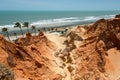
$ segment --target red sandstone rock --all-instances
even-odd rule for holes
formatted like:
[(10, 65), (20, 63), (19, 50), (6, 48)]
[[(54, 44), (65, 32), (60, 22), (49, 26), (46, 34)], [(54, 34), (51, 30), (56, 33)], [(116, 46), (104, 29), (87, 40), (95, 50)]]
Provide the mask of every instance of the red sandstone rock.
[[(80, 57), (77, 59), (76, 64), (78, 64), (77, 73), (78, 71), (79, 76), (82, 76), (79, 78), (85, 79), (85, 75), (88, 74), (89, 74), (89, 77), (86, 78), (92, 80), (100, 79), (105, 80), (109, 80), (109, 77), (104, 75), (106, 74), (104, 73), (107, 73), (105, 66), (106, 64), (106, 56), (108, 56), (107, 50), (114, 47), (117, 47), (117, 49), (120, 49), (120, 37), (118, 36), (120, 32), (120, 19), (116, 18), (113, 19), (109, 19), (109, 20), (102, 19), (97, 21), (92, 25), (90, 25), (86, 32), (85, 33), (85, 34), (87, 37), (83, 42), (81, 46), (77, 49), (76, 48), (76, 52)], [(78, 61), (82, 60), (81, 61), (81, 62)], [(107, 64), (109, 64), (108, 62)]]
[(118, 15), (116, 15), (115, 18), (120, 18), (120, 14)]
[[(27, 33), (25, 38), (20, 38), (14, 43), (6, 41), (3, 37), (4, 36), (0, 36), (0, 63), (2, 63), (7, 66), (8, 66), (13, 69), (13, 70), (15, 74), (15, 79), (17, 80), (21, 79), (36, 80), (43, 80), (50, 79), (51, 75), (55, 74), (56, 73), (49, 69), (50, 65), (53, 66), (50, 64), (53, 59), (54, 61), (54, 58), (51, 53), (53, 52), (51, 51), (56, 49), (56, 48), (55, 44), (47, 39), (45, 35), (44, 37), (44, 34), (37, 36), (33, 36), (29, 33)], [(56, 76), (53, 76), (55, 77), (50, 80), (58, 79), (60, 77)], [(59, 75), (61, 74), (57, 74), (55, 75)], [(61, 80), (60, 78), (59, 80)]]
[[(111, 55), (110, 54), (106, 52), (111, 48), (115, 48), (120, 49), (120, 19), (118, 15), (116, 18), (112, 19), (104, 20), (106, 19), (101, 19), (97, 21), (92, 25), (90, 25), (86, 32), (79, 26), (73, 31), (71, 31), (68, 35), (71, 39), (67, 46), (65, 50), (61, 51), (61, 56), (65, 51), (66, 53), (67, 54), (61, 57), (68, 63), (64, 63), (63, 66), (60, 65), (64, 72), (65, 71), (67, 75), (69, 73), (62, 68), (63, 67), (67, 65), (66, 69), (67, 68), (70, 74), (66, 76), (71, 78), (67, 78), (62, 76), (64, 74), (59, 74), (52, 70), (52, 67), (57, 66), (52, 62), (57, 60), (56, 59), (53, 55), (52, 52), (56, 49), (56, 45), (45, 36), (43, 32), (40, 32), (38, 36), (33, 36), (29, 33), (27, 33), (25, 38), (20, 38), (15, 41), (15, 43), (6, 41), (2, 35), (0, 35), (0, 63), (1, 63), (7, 66), (13, 70), (15, 74), (15, 79), (18, 80), (61, 80), (65, 78), (67, 79), (76, 80), (110, 80), (111, 76), (112, 75), (109, 76), (108, 74), (110, 70), (114, 70), (113, 65), (111, 64), (110, 60), (107, 56)], [(80, 39), (84, 32), (85, 32), (84, 36), (86, 37), (81, 43), (80, 47), (76, 47), (73, 42)], [(111, 66), (112, 65), (112, 68), (110, 68)], [(73, 47), (75, 48), (70, 48)]]

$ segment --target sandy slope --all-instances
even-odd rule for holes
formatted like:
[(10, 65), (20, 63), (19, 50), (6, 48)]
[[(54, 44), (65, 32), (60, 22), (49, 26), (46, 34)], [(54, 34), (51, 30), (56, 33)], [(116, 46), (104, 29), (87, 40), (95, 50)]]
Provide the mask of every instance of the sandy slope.
[(108, 55), (110, 56), (106, 57), (107, 59), (106, 67), (108, 70), (107, 69), (108, 73), (108, 74), (111, 80), (119, 80), (120, 78), (120, 51), (115, 48), (111, 48), (113, 49), (108, 50)]
[(65, 44), (64, 46), (63, 44), (66, 39), (65, 37), (60, 37), (60, 34), (56, 32), (54, 33), (47, 33), (45, 34), (49, 40), (53, 41), (56, 45), (57, 45), (58, 49), (64, 49), (65, 48)]

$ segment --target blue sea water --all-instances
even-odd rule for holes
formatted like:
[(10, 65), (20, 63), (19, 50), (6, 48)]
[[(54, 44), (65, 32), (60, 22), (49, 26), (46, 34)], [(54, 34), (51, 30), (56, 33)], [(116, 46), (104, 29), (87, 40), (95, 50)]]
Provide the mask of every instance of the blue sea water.
[(29, 22), (31, 24), (29, 25), (34, 25), (40, 27), (49, 27), (62, 26), (74, 24), (81, 24), (87, 22), (93, 22), (99, 19), (103, 18), (107, 19), (109, 18), (113, 18), (116, 14), (120, 14), (120, 11), (0, 11), (0, 28), (5, 27), (13, 27), (16, 21), (17, 22), (21, 22), (21, 23), (25, 22)]

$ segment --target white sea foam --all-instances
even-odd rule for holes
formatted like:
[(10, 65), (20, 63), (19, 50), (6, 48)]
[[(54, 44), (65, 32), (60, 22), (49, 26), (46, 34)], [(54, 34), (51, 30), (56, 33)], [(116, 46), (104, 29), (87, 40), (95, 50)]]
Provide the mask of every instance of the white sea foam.
[[(92, 16), (78, 17), (73, 17), (61, 18), (51, 19), (45, 20), (41, 20), (34, 22), (33, 22), (29, 25), (34, 25), (38, 27), (56, 27), (54, 26), (58, 27), (56, 26), (62, 26), (74, 24), (79, 24), (83, 22), (92, 22), (93, 20), (93, 22), (102, 18), (105, 18), (106, 19), (115, 17), (115, 15), (102, 15), (100, 16)], [(0, 26), (0, 28), (6, 27), (8, 28), (12, 27), (11, 28), (15, 26), (13, 25), (2, 25), (4, 26)]]
[(3, 27), (7, 28), (10, 28), (15, 26), (13, 25), (3, 25), (1, 26), (0, 27), (1, 28), (5, 28)]
[(87, 22), (95, 21), (102, 18), (109, 19), (107, 18), (112, 18), (116, 15), (103, 15), (101, 16), (93, 16), (79, 17), (72, 17), (66, 18), (52, 19), (46, 20), (42, 20), (35, 22), (34, 22), (30, 25), (35, 25), (41, 27), (48, 27), (51, 26), (49, 27), (55, 26), (59, 26), (68, 25), (76, 23), (80, 23), (88, 21)]

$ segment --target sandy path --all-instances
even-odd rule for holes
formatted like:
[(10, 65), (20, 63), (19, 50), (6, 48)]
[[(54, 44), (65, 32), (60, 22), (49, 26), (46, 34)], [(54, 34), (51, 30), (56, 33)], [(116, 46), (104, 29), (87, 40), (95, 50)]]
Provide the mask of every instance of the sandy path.
[[(61, 37), (60, 34), (55, 32), (56, 33), (52, 33), (46, 34), (48, 33), (45, 34), (49, 40), (50, 40), (56, 44), (57, 48), (58, 49), (54, 52), (53, 51), (53, 55), (55, 58), (55, 64), (58, 66), (52, 67), (51, 66), (51, 70), (55, 71), (57, 73), (62, 75), (62, 77), (66, 77), (66, 72), (65, 74), (66, 70), (64, 70), (63, 66), (63, 62), (59, 57), (55, 57), (55, 55), (54, 55), (57, 51), (58, 53), (60, 49), (61, 50), (65, 49), (66, 45), (63, 44), (66, 39), (65, 37)], [(62, 79), (65, 80), (67, 79)], [(67, 80), (69, 80), (68, 78)]]
[(45, 34), (49, 40), (50, 40), (56, 44), (59, 50), (60, 49), (64, 49), (65, 48), (65, 44), (64, 46), (63, 44), (66, 39), (65, 37), (60, 37), (60, 34), (56, 32), (54, 33), (49, 33)]
[[(53, 55), (55, 58), (55, 63), (58, 65), (55, 67), (50, 68), (53, 70), (57, 73), (61, 74), (63, 78), (62, 80), (71, 80), (71, 74), (68, 70), (68, 66), (71, 64), (65, 62), (59, 57), (55, 57), (54, 54), (56, 53), (53, 53)], [(45, 34), (49, 40), (53, 41), (57, 46), (58, 53), (59, 51), (60, 50), (64, 50), (66, 47), (67, 46), (63, 44), (66, 39), (65, 37), (61, 37), (60, 34), (56, 33), (48, 33), (50, 34)], [(64, 63), (65, 65), (66, 66), (63, 65)]]

